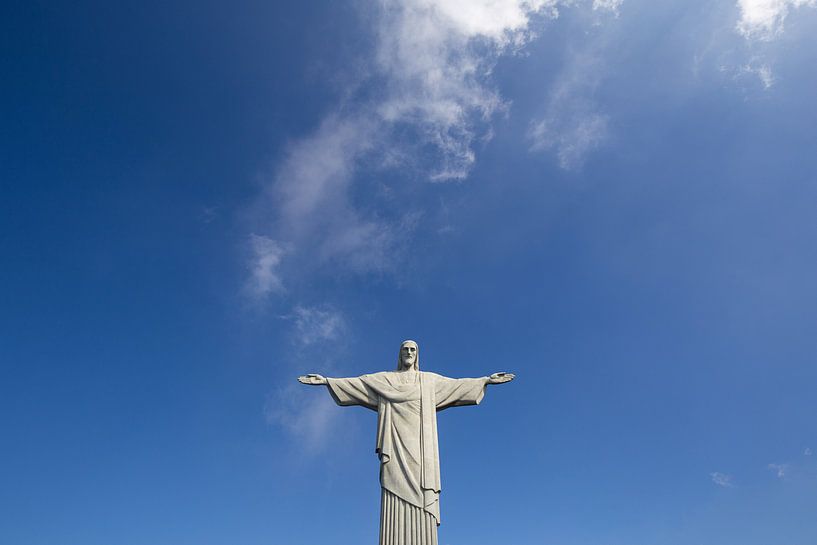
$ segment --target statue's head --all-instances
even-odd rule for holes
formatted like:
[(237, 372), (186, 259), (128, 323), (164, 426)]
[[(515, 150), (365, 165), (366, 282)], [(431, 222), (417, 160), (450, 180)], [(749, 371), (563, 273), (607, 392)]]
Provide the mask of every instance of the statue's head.
[(410, 369), (419, 370), (419, 353), (418, 344), (412, 340), (405, 340), (401, 345), (398, 357), (398, 370), (406, 370)]

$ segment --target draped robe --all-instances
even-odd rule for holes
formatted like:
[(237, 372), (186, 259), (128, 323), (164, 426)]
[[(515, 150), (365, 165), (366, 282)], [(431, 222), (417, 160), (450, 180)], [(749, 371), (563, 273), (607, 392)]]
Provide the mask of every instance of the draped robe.
[(341, 406), (360, 405), (378, 412), (376, 451), (380, 460), (380, 479), (382, 491), (380, 545), (437, 545), (437, 527), (440, 523), (439, 495), (441, 489), (436, 412), (450, 407), (477, 404), (482, 400), (488, 378), (451, 379), (434, 373), (409, 370), (382, 372), (350, 378), (329, 378), (327, 385), (334, 400)]

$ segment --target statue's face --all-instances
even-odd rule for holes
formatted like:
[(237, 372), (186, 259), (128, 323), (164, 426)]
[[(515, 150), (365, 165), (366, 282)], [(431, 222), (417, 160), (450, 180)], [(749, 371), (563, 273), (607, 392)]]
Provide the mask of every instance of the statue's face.
[(417, 358), (417, 346), (413, 343), (407, 343), (402, 345), (400, 350), (402, 367), (406, 369), (410, 368), (415, 365)]

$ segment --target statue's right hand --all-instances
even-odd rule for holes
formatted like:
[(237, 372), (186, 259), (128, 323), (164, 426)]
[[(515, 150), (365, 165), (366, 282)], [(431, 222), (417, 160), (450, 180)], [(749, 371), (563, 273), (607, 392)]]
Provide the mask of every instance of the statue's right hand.
[(308, 375), (299, 376), (297, 380), (303, 384), (314, 385), (323, 385), (327, 384), (327, 379), (321, 375), (317, 374), (306, 374)]

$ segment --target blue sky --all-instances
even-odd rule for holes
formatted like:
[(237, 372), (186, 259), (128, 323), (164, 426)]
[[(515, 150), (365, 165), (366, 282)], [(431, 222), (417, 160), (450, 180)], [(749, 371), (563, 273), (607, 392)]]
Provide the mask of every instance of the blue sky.
[(817, 542), (817, 334), (817, 107), (817, 4), (812, 0), (740, 0), (736, 2), (550, 1), (361, 0), (347, 3), (83, 2), (72, 4), (9, 1), (3, 7), (0, 155), (0, 346), (2, 418), (0, 493), (0, 541), (14, 545), (351, 544), (376, 542), (379, 493), (372, 412), (335, 406), (325, 391), (294, 382), (305, 371), (345, 377), (392, 368), (402, 339), (419, 341), (422, 368), (455, 377), (514, 371), (514, 383), (490, 388), (482, 405), (445, 412), (438, 419), (443, 469), (441, 545), (811, 545)]

